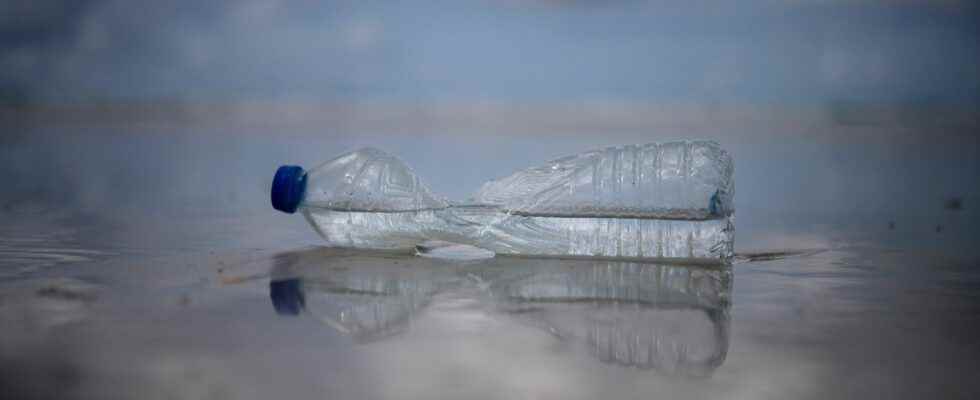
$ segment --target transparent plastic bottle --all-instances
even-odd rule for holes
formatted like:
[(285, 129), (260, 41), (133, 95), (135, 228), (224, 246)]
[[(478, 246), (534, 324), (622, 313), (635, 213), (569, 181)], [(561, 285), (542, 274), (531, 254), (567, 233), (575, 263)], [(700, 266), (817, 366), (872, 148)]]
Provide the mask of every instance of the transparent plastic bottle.
[(438, 240), (473, 245), (499, 254), (697, 259), (727, 259), (733, 255), (733, 164), (730, 156), (713, 141), (685, 141), (607, 148), (565, 157), (484, 184), (469, 202), (453, 203), (436, 196), (402, 160), (371, 147), (344, 154), (306, 172), (299, 166), (283, 166), (277, 171), (272, 188), (273, 207), (288, 213), (300, 211), (330, 246), (381, 249), (410, 249), (425, 241)]

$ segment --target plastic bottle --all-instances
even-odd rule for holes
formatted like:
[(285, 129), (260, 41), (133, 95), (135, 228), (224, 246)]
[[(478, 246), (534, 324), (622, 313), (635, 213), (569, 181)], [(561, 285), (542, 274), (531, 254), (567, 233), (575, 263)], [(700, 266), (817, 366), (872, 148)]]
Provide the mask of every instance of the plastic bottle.
[(467, 203), (453, 203), (433, 194), (417, 175), (400, 160), (377, 149), (368, 148), (347, 153), (307, 171), (297, 166), (282, 166), (277, 172), (271, 189), (274, 208), (289, 213), (300, 211), (330, 246), (381, 249), (410, 249), (427, 240), (440, 240), (477, 246), (500, 254), (698, 259), (714, 260), (731, 258), (733, 247), (733, 164), (730, 156), (713, 141), (688, 141), (607, 148), (565, 157), (486, 183)]

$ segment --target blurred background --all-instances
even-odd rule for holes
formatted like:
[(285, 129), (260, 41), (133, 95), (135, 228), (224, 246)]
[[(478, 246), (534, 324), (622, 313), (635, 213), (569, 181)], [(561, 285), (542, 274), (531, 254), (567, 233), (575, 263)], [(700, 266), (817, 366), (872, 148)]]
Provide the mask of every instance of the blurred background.
[(276, 166), (291, 162), (309, 167), (360, 146), (373, 145), (403, 158), (438, 192), (452, 199), (464, 199), (485, 181), (553, 158), (602, 146), (697, 138), (716, 139), (735, 155), (739, 227), (766, 225), (799, 217), (809, 221), (861, 221), (883, 227), (897, 220), (900, 228), (913, 221), (923, 230), (965, 218), (977, 222), (980, 82), (980, 5), (958, 0), (699, 1), (441, 1), (401, 3), (366, 1), (221, 1), (7, 0), (0, 3), (0, 206), (6, 211), (149, 215), (251, 215), (271, 212), (267, 189)]

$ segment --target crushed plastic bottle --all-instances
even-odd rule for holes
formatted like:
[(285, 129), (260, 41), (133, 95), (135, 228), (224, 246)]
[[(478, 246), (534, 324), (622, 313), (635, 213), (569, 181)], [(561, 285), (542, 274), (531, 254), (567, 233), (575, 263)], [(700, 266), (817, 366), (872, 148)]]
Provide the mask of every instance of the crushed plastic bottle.
[(563, 256), (590, 256), (720, 260), (733, 256), (733, 164), (730, 156), (716, 143), (708, 141), (684, 141), (607, 148), (569, 156), (486, 183), (467, 203), (454, 203), (435, 195), (403, 161), (372, 147), (344, 154), (306, 172), (299, 166), (280, 166), (272, 186), (272, 207), (288, 213), (300, 211), (329, 246), (377, 249), (412, 249), (420, 243), (435, 240), (472, 245), (501, 254)]

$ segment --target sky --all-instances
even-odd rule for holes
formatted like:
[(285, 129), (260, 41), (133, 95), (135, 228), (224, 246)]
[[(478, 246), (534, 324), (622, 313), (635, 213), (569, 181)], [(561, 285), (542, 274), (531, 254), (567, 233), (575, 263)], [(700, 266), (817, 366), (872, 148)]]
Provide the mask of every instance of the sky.
[(0, 82), (8, 102), (25, 101), (42, 103), (191, 101), (206, 102), (292, 100), (313, 101), (337, 100), (550, 102), (555, 101), (610, 101), (780, 103), (977, 103), (980, 84), (980, 55), (977, 51), (979, 6), (971, 1), (775, 0), (728, 2), (698, 1), (435, 1), (411, 2), (339, 1), (142, 1), (122, 0), (36, 1), (6, 0), (0, 4)]

